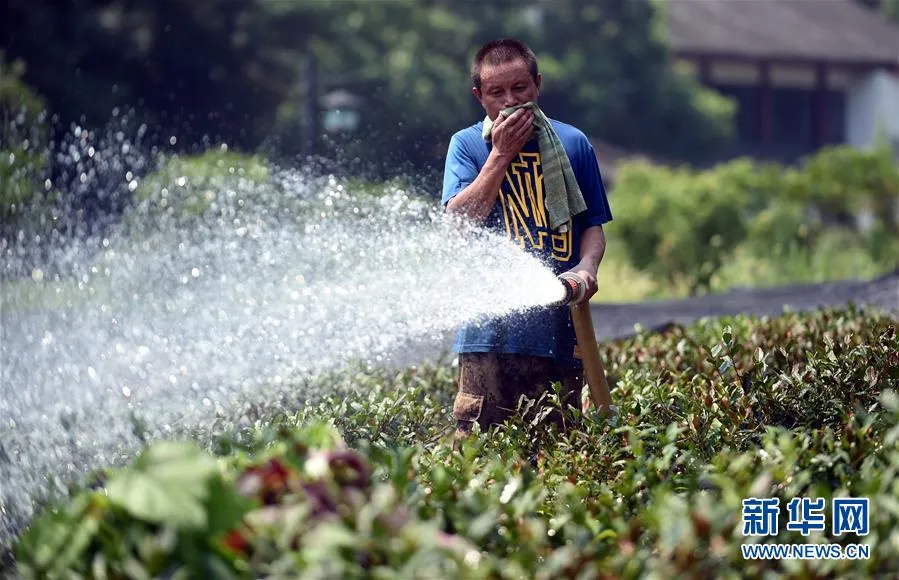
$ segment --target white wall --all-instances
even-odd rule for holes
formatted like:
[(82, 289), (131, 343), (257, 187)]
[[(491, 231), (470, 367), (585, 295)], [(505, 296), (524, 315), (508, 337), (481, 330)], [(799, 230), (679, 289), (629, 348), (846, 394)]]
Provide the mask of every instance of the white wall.
[(899, 76), (880, 70), (858, 78), (847, 91), (846, 139), (849, 144), (861, 148), (873, 145), (876, 141), (879, 131), (883, 131), (886, 138), (892, 143), (899, 144)]

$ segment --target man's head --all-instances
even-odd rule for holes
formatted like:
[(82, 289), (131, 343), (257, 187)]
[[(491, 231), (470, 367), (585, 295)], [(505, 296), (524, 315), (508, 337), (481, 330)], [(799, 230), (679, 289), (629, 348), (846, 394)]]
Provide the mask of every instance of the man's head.
[(537, 61), (534, 53), (527, 45), (515, 39), (505, 38), (486, 43), (477, 53), (471, 68), (472, 91), (485, 110), (490, 119), (495, 120), (500, 110), (531, 101), (536, 102), (538, 96), (542, 78), (538, 71)]

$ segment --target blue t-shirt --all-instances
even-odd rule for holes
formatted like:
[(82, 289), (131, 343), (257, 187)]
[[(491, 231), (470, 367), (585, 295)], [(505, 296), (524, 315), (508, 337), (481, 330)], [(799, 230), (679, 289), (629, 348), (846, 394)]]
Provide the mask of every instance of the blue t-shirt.
[[(552, 119), (552, 125), (565, 149), (588, 209), (574, 216), (568, 232), (561, 234), (552, 232), (547, 222), (541, 160), (537, 138), (530, 140), (507, 169), (495, 206), (483, 225), (518, 242), (523, 249), (537, 256), (556, 274), (569, 270), (580, 262), (580, 241), (585, 229), (611, 221), (611, 212), (594, 149), (584, 134), (575, 127)], [(486, 317), (471, 322), (458, 329), (453, 349), (455, 353), (475, 352), (515, 353), (553, 358), (562, 363), (579, 364), (579, 357), (575, 353), (576, 341), (569, 308), (564, 306), (538, 308), (501, 317)], [(482, 138), (483, 121), (455, 133), (450, 140), (445, 166), (442, 199), (443, 208), (457, 194), (474, 181), (487, 159), (491, 145)]]

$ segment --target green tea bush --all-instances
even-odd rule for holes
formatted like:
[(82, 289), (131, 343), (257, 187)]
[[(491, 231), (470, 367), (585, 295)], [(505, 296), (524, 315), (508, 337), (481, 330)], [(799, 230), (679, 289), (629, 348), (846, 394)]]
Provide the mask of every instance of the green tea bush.
[[(15, 548), (22, 577), (413, 578), (855, 578), (888, 577), (899, 568), (899, 401), (899, 339), (894, 318), (851, 308), (769, 318), (737, 317), (706, 321), (601, 346), (619, 413), (617, 425), (583, 417), (568, 434), (544, 424), (540, 406), (524, 399), (512, 421), (454, 445), (449, 410), (455, 386), (453, 367), (442, 365), (335, 377), (339, 391), (292, 414), (277, 414), (242, 431), (220, 424), (219, 458), (193, 444), (156, 443), (130, 466), (109, 471), (67, 503), (45, 512), (21, 536)], [(833, 497), (869, 497), (869, 535), (835, 537), (815, 530), (807, 537), (786, 528), (787, 504), (794, 497), (826, 498), (828, 527)], [(745, 560), (741, 543), (862, 544), (870, 547), (870, 558), (860, 560)], [(741, 500), (751, 497), (780, 499), (780, 524), (776, 536), (743, 538)], [(577, 419), (578, 411), (566, 409), (568, 419)]]

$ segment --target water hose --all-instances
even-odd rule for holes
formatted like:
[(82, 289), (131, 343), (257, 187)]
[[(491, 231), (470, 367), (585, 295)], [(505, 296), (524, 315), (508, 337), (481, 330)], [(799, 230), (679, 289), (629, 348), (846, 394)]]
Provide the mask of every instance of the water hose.
[[(586, 281), (575, 273), (566, 272), (558, 276), (565, 290), (565, 296), (560, 303), (568, 305), (571, 312), (575, 333), (581, 354), (585, 377), (589, 389), (590, 399), (600, 416), (615, 415), (615, 409), (612, 403), (609, 387), (604, 367), (601, 360), (591, 315), (589, 302), (584, 300), (587, 290)], [(587, 411), (587, 404), (583, 410)]]

